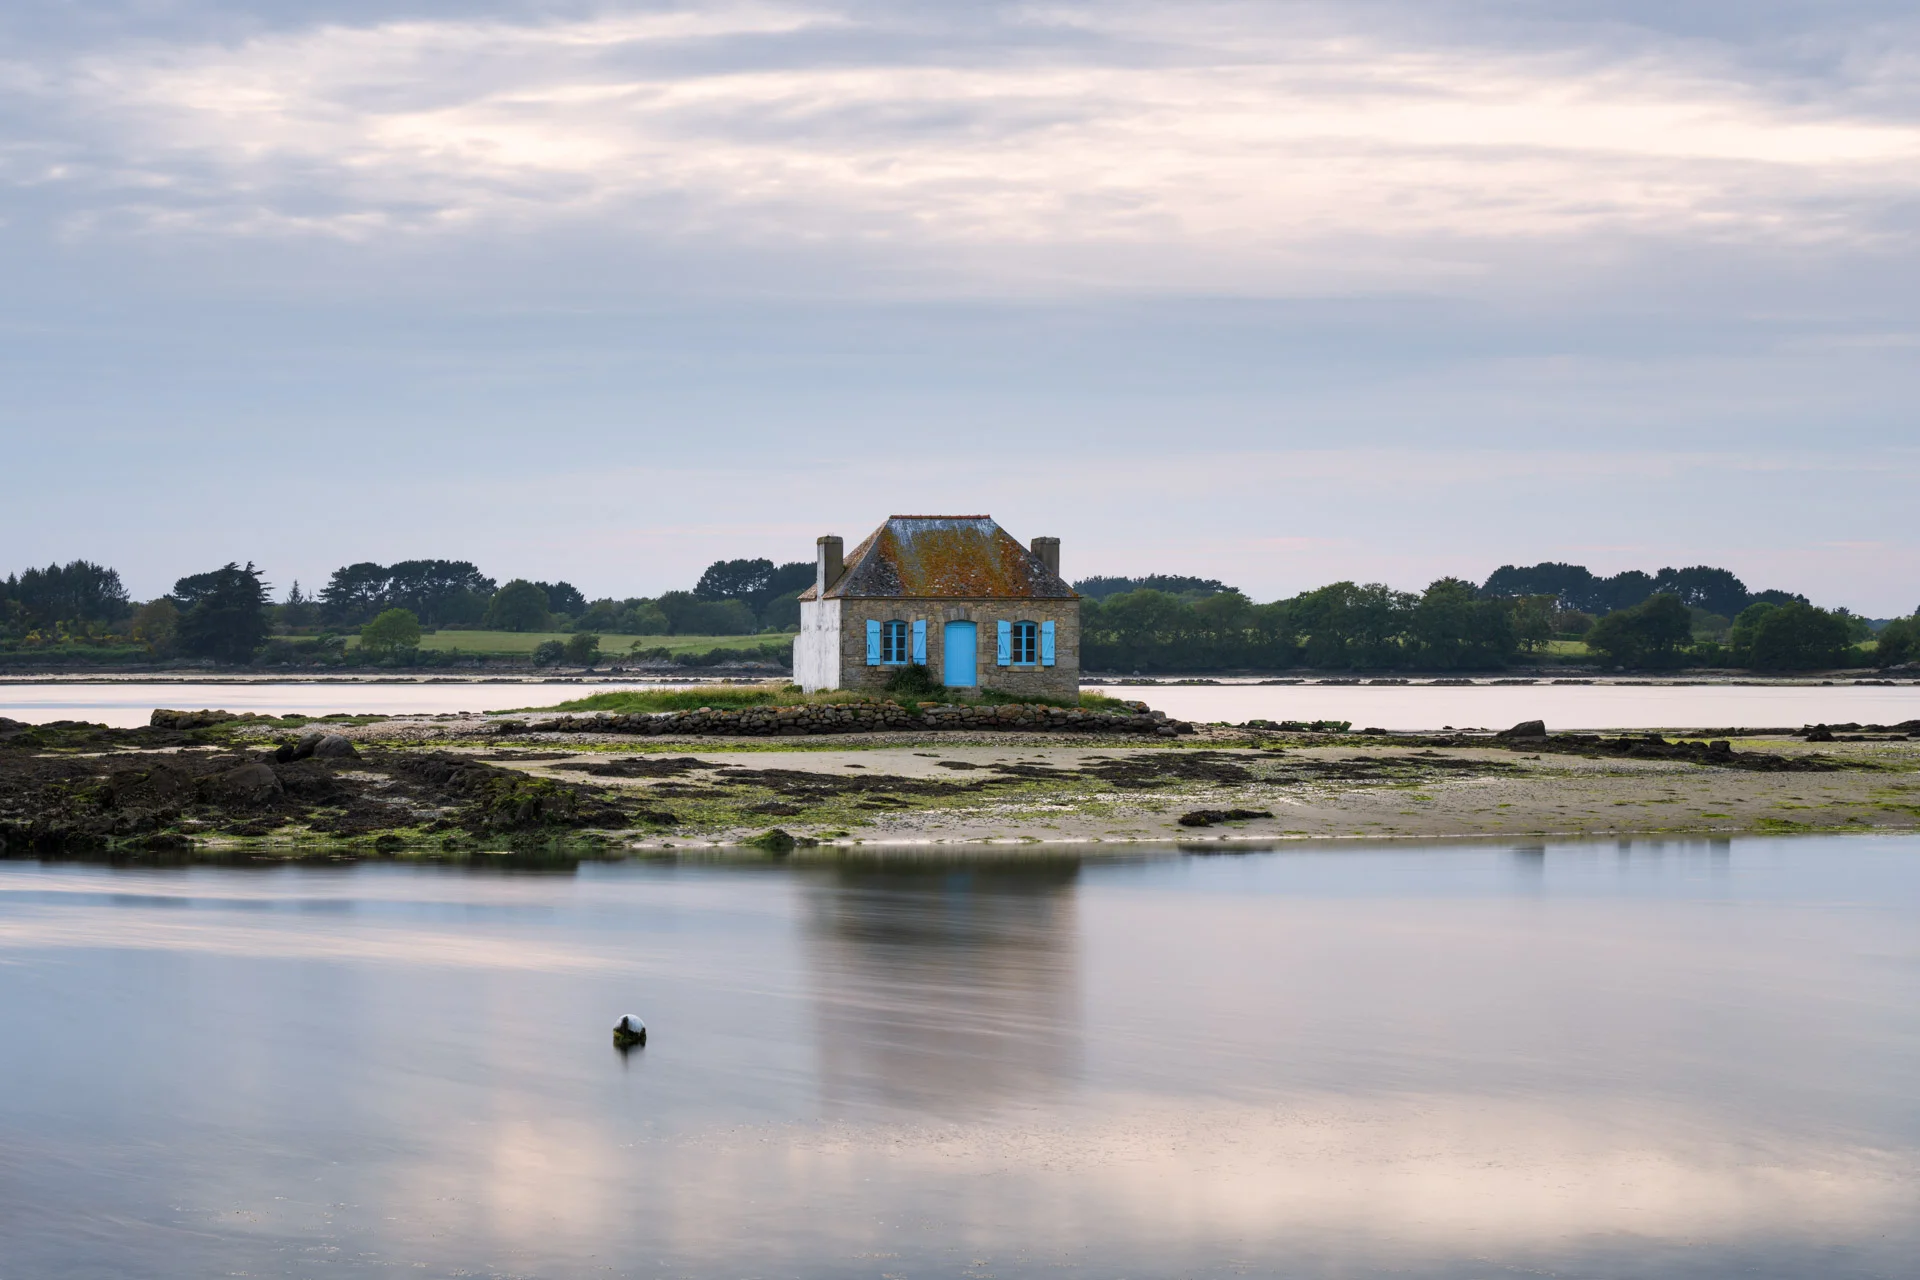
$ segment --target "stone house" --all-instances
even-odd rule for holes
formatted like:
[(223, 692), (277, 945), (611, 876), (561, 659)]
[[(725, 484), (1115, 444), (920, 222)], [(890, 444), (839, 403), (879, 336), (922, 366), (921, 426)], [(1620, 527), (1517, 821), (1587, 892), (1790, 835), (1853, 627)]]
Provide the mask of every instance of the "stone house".
[(880, 690), (900, 667), (921, 663), (950, 688), (987, 688), (1011, 694), (1077, 698), (1080, 674), (1079, 597), (1059, 575), (1059, 539), (1043, 537), (1023, 548), (989, 516), (895, 516), (846, 555), (839, 536), (818, 538), (816, 584), (801, 596), (801, 629), (794, 648), (794, 678), (807, 692), (832, 689)]

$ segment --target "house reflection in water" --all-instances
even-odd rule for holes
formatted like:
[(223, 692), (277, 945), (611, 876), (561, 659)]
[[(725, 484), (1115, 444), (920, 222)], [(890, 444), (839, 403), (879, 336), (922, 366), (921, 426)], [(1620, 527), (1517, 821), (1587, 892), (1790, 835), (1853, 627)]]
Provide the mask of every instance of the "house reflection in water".
[(807, 882), (806, 940), (817, 1020), (823, 1104), (830, 1110), (872, 1104), (938, 1112), (973, 1111), (1008, 1101), (1048, 1096), (1080, 1073), (1081, 1020), (1075, 892), (1079, 860), (1039, 861), (863, 861), (823, 869)]

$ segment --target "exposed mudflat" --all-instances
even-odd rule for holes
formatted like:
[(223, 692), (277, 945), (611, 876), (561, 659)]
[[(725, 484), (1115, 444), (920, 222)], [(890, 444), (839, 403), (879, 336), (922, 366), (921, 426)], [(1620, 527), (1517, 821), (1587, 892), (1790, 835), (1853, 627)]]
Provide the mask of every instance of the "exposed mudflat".
[(1920, 828), (1920, 742), (1891, 734), (1814, 744), (1783, 735), (1715, 741), (1649, 738), (1391, 739), (1213, 729), (1174, 742), (1025, 732), (874, 733), (792, 740), (622, 738), (512, 731), (472, 718), (401, 720), (326, 726), (354, 743), (354, 758), (287, 759), (299, 729), (261, 720), (124, 731), (76, 724), (30, 727), (0, 721), (0, 839), (6, 852), (174, 853), (244, 849), (318, 854), (460, 852), (541, 842), (599, 842), (609, 849), (737, 845), (776, 828), (803, 843), (1259, 841), (1281, 838), (1728, 834)]

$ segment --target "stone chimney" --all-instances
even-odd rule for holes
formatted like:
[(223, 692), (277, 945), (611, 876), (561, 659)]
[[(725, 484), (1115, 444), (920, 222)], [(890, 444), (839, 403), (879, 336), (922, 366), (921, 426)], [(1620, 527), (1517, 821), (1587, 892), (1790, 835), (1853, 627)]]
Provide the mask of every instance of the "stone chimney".
[(1031, 548), (1034, 555), (1057, 577), (1060, 572), (1060, 539), (1056, 537), (1037, 537), (1032, 541)]
[(823, 598), (828, 590), (837, 582), (844, 572), (843, 556), (845, 544), (840, 536), (828, 535), (817, 539), (816, 597)]

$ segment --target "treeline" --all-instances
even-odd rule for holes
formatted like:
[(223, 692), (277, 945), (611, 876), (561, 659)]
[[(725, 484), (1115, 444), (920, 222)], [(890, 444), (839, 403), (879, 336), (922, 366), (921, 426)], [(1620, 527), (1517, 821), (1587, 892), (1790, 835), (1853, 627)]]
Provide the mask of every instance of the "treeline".
[(1775, 589), (1751, 593), (1739, 577), (1729, 570), (1705, 566), (1664, 568), (1653, 574), (1633, 569), (1606, 578), (1595, 575), (1583, 566), (1557, 562), (1545, 562), (1527, 567), (1503, 566), (1491, 575), (1481, 589), (1486, 596), (1506, 598), (1545, 596), (1553, 598), (1561, 609), (1598, 616), (1637, 606), (1658, 595), (1673, 595), (1682, 605), (1730, 620), (1758, 602), (1779, 605), (1795, 601), (1806, 603), (1803, 596)]
[(358, 628), (390, 610), (406, 610), (425, 630), (476, 629), (518, 632), (571, 631), (637, 635), (743, 635), (798, 627), (798, 596), (814, 579), (814, 565), (800, 561), (778, 566), (768, 559), (735, 559), (710, 564), (692, 590), (668, 592), (656, 598), (588, 599), (570, 583), (516, 579), (499, 586), (466, 561), (418, 560), (386, 566), (366, 562), (336, 569), (314, 600), (304, 599), (296, 582), (280, 617), (291, 627)]
[[(1870, 621), (1841, 609), (1826, 611), (1787, 591), (1750, 592), (1731, 571), (1702, 567), (1599, 578), (1579, 566), (1543, 565), (1522, 569), (1505, 566), (1482, 584), (1444, 577), (1419, 594), (1346, 581), (1262, 605), (1212, 579), (1160, 578), (1172, 590), (1143, 585), (1156, 579), (1090, 579), (1082, 583), (1082, 661), (1087, 670), (1151, 673), (1275, 669), (1486, 671), (1548, 657), (1554, 641), (1580, 641), (1599, 665), (1633, 670), (1726, 665), (1764, 671), (1793, 671), (1862, 665), (1896, 666), (1920, 660), (1920, 623), (1896, 619), (1875, 632)], [(1119, 582), (1129, 588), (1101, 595), (1086, 588)]]
[(1146, 587), (1082, 603), (1082, 664), (1086, 669), (1140, 673), (1305, 667), (1355, 670), (1495, 670), (1512, 662), (1526, 645), (1538, 645), (1550, 637), (1550, 613), (1537, 601), (1517, 602), (1484, 598), (1472, 582), (1447, 577), (1415, 595), (1380, 584), (1338, 583), (1283, 600), (1257, 605), (1238, 591), (1229, 590), (1188, 598)]
[[(1713, 666), (1790, 671), (1873, 664), (1888, 668), (1920, 661), (1920, 621), (1903, 617), (1879, 627), (1843, 609), (1824, 610), (1787, 591), (1750, 592), (1735, 574), (1706, 566), (1599, 578), (1578, 566), (1546, 564), (1520, 569), (1505, 565), (1482, 584), (1444, 577), (1418, 593), (1346, 581), (1262, 605), (1218, 580), (1164, 575), (1082, 580), (1082, 663), (1087, 670), (1152, 673), (1275, 669), (1488, 671), (1520, 661), (1548, 659), (1556, 641), (1577, 641), (1602, 666), (1637, 669)], [(349, 636), (358, 635), (362, 658), (409, 665), (447, 657), (420, 648), (427, 631), (466, 628), (568, 633), (535, 649), (535, 662), (595, 662), (605, 635), (654, 636), (783, 634), (798, 625), (798, 596), (812, 580), (812, 564), (736, 558), (711, 564), (692, 589), (643, 598), (588, 600), (569, 583), (514, 579), (500, 585), (466, 561), (426, 560), (345, 565), (311, 598), (296, 583), (277, 604), (255, 565), (234, 563), (179, 579), (167, 596), (132, 602), (116, 570), (82, 560), (20, 572), (0, 581), (0, 650), (91, 649), (99, 654), (301, 665), (344, 663)], [(784, 638), (715, 652), (737, 661), (785, 656)], [(627, 646), (641, 660), (711, 661), (635, 642)]]
[[(412, 560), (386, 565), (363, 561), (335, 570), (320, 591), (309, 596), (296, 580), (279, 603), (252, 562), (181, 577), (167, 595), (135, 603), (114, 569), (82, 560), (19, 572), (0, 581), (0, 650), (85, 656), (97, 659), (182, 658), (241, 664), (336, 665), (346, 661), (349, 638), (359, 637), (363, 657), (400, 664), (452, 658), (419, 647), (427, 631), (467, 629), (571, 633), (566, 641), (547, 641), (533, 650), (536, 663), (596, 661), (602, 634), (669, 637), (679, 635), (750, 636), (763, 631), (786, 632), (798, 625), (798, 596), (814, 579), (811, 563), (777, 565), (767, 559), (736, 559), (712, 563), (692, 589), (645, 598), (587, 600), (571, 583), (516, 579), (500, 584), (466, 560)], [(785, 657), (782, 643), (717, 649), (708, 655), (673, 654), (663, 646), (630, 646), (639, 660), (669, 660), (686, 665)]]

